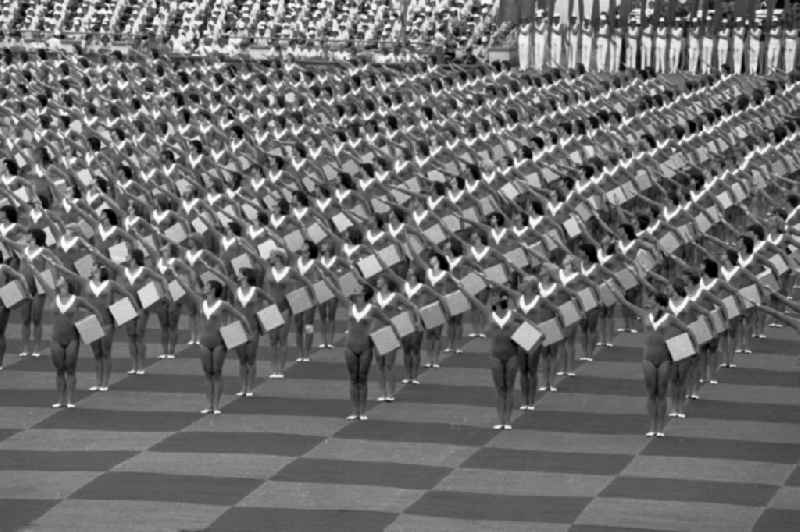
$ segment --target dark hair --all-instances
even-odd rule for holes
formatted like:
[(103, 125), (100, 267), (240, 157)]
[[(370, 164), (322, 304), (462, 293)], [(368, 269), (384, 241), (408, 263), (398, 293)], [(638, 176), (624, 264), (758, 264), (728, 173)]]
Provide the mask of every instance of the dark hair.
[(705, 259), (703, 262), (703, 272), (709, 277), (713, 278), (717, 278), (719, 273), (719, 268), (718, 264), (714, 261), (710, 259)]
[(35, 244), (41, 247), (45, 246), (46, 242), (46, 233), (42, 229), (38, 228), (32, 228), (29, 232), (33, 239)]
[(143, 266), (145, 261), (144, 260), (144, 254), (142, 250), (138, 248), (132, 250), (130, 256), (133, 262), (138, 266)]
[(101, 210), (101, 214), (105, 215), (108, 219), (110, 224), (113, 226), (117, 226), (118, 224), (118, 218), (116, 212), (112, 209), (108, 208)]
[(209, 280), (206, 284), (213, 294), (214, 294), (215, 298), (219, 298), (222, 294), (223, 288), (220, 282), (215, 280)]

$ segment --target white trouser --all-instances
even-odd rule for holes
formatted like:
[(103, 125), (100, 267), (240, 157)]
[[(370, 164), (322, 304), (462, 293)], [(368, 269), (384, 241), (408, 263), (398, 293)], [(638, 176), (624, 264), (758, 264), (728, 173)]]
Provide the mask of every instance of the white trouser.
[(790, 39), (785, 42), (784, 57), (784, 68), (786, 72), (792, 71), (796, 63), (797, 39)]
[(562, 39), (561, 35), (555, 34), (551, 35), (550, 48), (550, 67), (561, 67), (561, 53)]
[(532, 67), (537, 70), (541, 70), (543, 66), (544, 62), (544, 56), (545, 36), (540, 34), (535, 34), (534, 44), (534, 48), (533, 61)]
[(593, 44), (591, 34), (586, 36), (582, 36), (581, 41), (581, 62), (587, 70), (591, 68), (592, 48)]
[(773, 38), (770, 39), (767, 49), (765, 70), (767, 74), (778, 70), (779, 64), (781, 44), (780, 38)]
[(609, 71), (614, 72), (618, 70), (620, 65), (621, 51), (621, 44), (622, 38), (618, 35), (613, 35), (610, 42), (609, 59)]
[(530, 52), (530, 34), (524, 33), (519, 35), (518, 42), (518, 47), (520, 70), (526, 70), (530, 68), (531, 59)]
[(608, 53), (609, 45), (608, 39), (606, 35), (600, 35), (597, 37), (596, 44), (595, 58), (596, 60), (596, 69), (599, 71), (606, 71), (606, 58)]
[(749, 62), (748, 73), (753, 74), (758, 73), (758, 67), (760, 51), (760, 42), (757, 38), (750, 37), (748, 40), (748, 64)]
[(669, 72), (676, 72), (678, 71), (680, 56), (682, 48), (682, 39), (673, 39), (670, 43), (670, 49), (669, 53), (668, 64)]
[(570, 68), (575, 68), (578, 63), (582, 62), (582, 55), (581, 50), (582, 40), (579, 34), (578, 36), (573, 36), (570, 52)]
[(642, 39), (641, 46), (641, 66), (643, 70), (652, 66), (652, 40), (646, 36)]
[(636, 58), (637, 48), (637, 39), (628, 37), (626, 44), (626, 61), (625, 61), (627, 69), (635, 69)]
[[(720, 68), (723, 66), (728, 64), (728, 60), (729, 42), (727, 38), (719, 39), (717, 43), (717, 63)], [(709, 58), (711, 53), (711, 46), (709, 46)], [(708, 67), (710, 69), (710, 61)]]
[[(689, 72), (693, 73), (697, 72), (698, 62), (700, 56), (701, 46), (701, 42), (698, 38), (690, 37), (689, 43), (688, 56), (688, 63), (687, 68)], [(709, 52), (709, 59), (710, 57), (710, 50)]]
[(743, 69), (744, 44), (743, 39), (735, 38), (733, 44), (732, 71), (735, 73), (742, 73)]
[(665, 72), (665, 63), (666, 43), (666, 39), (662, 38), (657, 38), (656, 45), (656, 54), (654, 67), (656, 72)]

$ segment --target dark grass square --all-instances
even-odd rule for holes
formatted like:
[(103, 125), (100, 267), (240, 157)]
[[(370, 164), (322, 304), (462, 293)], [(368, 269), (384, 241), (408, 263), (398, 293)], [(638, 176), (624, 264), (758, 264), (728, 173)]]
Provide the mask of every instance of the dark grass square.
[[(30, 389), (0, 389), (0, 407), (42, 407), (49, 406), (57, 400), (57, 394), (55, 390)], [(73, 398), (76, 403), (81, 400), (89, 396), (90, 392), (83, 390), (76, 390)]]
[(109, 472), (95, 479), (74, 493), (70, 498), (90, 500), (132, 500), (185, 503), (233, 506), (260, 485), (264, 481), (251, 479), (196, 476), (125, 472)]
[(172, 412), (161, 412), (119, 411), (81, 408), (62, 410), (39, 423), (33, 428), (42, 429), (65, 429), (142, 432), (177, 432), (201, 418), (200, 414)]
[(642, 359), (642, 346), (615, 346), (610, 348), (606, 347), (599, 348), (594, 358), (601, 361), (608, 362), (640, 362)]
[(733, 402), (703, 399), (705, 400), (691, 402), (687, 414), (693, 417), (717, 419), (783, 423), (800, 423), (800, 410), (797, 406), (791, 405), (738, 402)]
[(617, 475), (628, 465), (633, 457), (631, 455), (578, 453), (570, 452), (529, 451), (495, 448), (481, 448), (459, 467), (464, 468), (517, 471), (536, 471), (571, 474), (596, 475)]
[[(729, 370), (725, 370), (720, 377), (727, 384), (749, 385), (756, 386), (774, 386), (783, 387), (800, 388), (800, 372), (792, 371), (787, 372), (781, 371), (775, 371), (757, 368), (746, 368), (739, 367)], [(759, 355), (751, 355), (756, 357)]]
[(289, 464), (270, 479), (276, 481), (381, 486), (405, 489), (431, 489), (452, 471), (450, 468), (404, 464), (373, 462), (364, 462), (301, 458)]
[(466, 353), (453, 355), (448, 357), (441, 362), (442, 367), (464, 368), (477, 369), (487, 369), (487, 374), (491, 366), (489, 359), (485, 353)]
[(428, 443), (471, 446), (481, 446), (486, 444), (496, 435), (496, 431), (474, 427), (439, 423), (420, 423), (371, 420), (366, 423), (354, 423), (346, 425), (334, 436), (338, 438), (419, 443)]
[(359, 532), (378, 532), (383, 530), (395, 520), (396, 514), (369, 511), (335, 510), (284, 509), (279, 508), (232, 508), (227, 511), (208, 528), (208, 532), (220, 531), (231, 532), (275, 531), (286, 532), (331, 532), (336, 531)]
[(453, 404), (487, 407), (495, 407), (496, 393), (490, 384), (491, 378), (487, 371), (487, 386), (452, 386), (423, 383), (419, 385), (404, 387), (396, 396), (399, 401), (420, 403)]
[[(174, 374), (160, 374), (151, 372), (143, 376), (128, 376), (114, 385), (114, 390), (129, 391), (146, 391), (168, 393), (178, 393), (189, 394), (206, 393), (207, 385), (199, 361), (196, 375)], [(239, 378), (232, 376), (224, 376), (223, 381), (223, 390), (239, 390), (241, 386)]]
[(778, 488), (777, 486), (747, 483), (737, 483), (676, 479), (633, 477), (617, 477), (600, 493), (599, 497), (611, 497), (665, 501), (669, 500), (694, 503), (699, 502), (713, 503), (755, 507), (764, 506), (772, 499)]
[(528, 413), (523, 415), (514, 422), (515, 428), (574, 433), (605, 434), (645, 434), (647, 427), (647, 419), (645, 415), (616, 414), (607, 414), (572, 412), (538, 411), (534, 413)]
[(577, 497), (560, 497), (499, 495), (446, 491), (430, 491), (404, 512), (410, 514), (456, 519), (502, 521), (565, 523), (572, 523), (590, 502), (591, 498)]
[(761, 516), (755, 524), (753, 528), (753, 532), (795, 532), (800, 530), (800, 510), (774, 509), (765, 509)]
[[(296, 364), (286, 370), (286, 374), (287, 378), (298, 379), (312, 379), (342, 381), (349, 380), (349, 375), (346, 366), (344, 362), (340, 363), (320, 362), (314, 362), (310, 363)], [(377, 367), (373, 367), (373, 371), (369, 372), (372, 378), (376, 378), (377, 373)]]
[(19, 432), (21, 431), (10, 429), (0, 429), (0, 441), (2, 441), (6, 439)]
[(788, 486), (800, 486), (800, 466), (797, 466), (787, 480), (785, 484)]
[(225, 413), (271, 415), (304, 416), (344, 418), (352, 411), (352, 403), (346, 399), (337, 400), (327, 399), (310, 399), (256, 396), (245, 400), (237, 400), (226, 406)]
[(641, 397), (645, 395), (645, 389), (643, 384), (640, 380), (624, 379), (616, 379), (585, 376), (578, 375), (561, 381), (558, 385), (559, 392), (582, 394), (609, 395), (613, 395), (637, 397)]
[(758, 356), (759, 353), (791, 356), (795, 356), (797, 351), (797, 341), (792, 339), (767, 338), (765, 339), (754, 339), (752, 348), (755, 353), (753, 356)]
[[(732, 460), (739, 460), (785, 464), (795, 464), (800, 458), (800, 444), (790, 444), (717, 439), (677, 437), (671, 436), (667, 438), (659, 438), (651, 440), (641, 453), (641, 455), (705, 458)], [(800, 482), (800, 474), (797, 481)]]
[(663, 529), (654, 529), (636, 528), (612, 526), (584, 525), (573, 525), (569, 530), (569, 532), (663, 532)]
[(323, 438), (290, 434), (257, 433), (203, 432), (193, 431), (173, 434), (149, 449), (158, 452), (193, 453), (233, 453), (290, 456), (301, 456), (323, 441)]
[[(0, 470), (54, 471), (105, 471), (132, 457), (138, 453), (123, 451), (57, 451), (0, 450)], [(57, 447), (57, 442), (54, 442), (54, 447)]]
[(34, 521), (42, 516), (59, 502), (58, 500), (30, 499), (0, 499), (0, 531), (7, 532), (21, 530)]

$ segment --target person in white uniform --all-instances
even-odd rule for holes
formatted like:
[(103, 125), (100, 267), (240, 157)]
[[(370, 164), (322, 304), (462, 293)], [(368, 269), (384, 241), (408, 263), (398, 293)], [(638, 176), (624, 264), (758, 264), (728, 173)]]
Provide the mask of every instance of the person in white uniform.
[(791, 72), (797, 64), (798, 32), (797, 28), (788, 28), (784, 30), (784, 70), (787, 72)]
[(759, 64), (760, 60), (763, 31), (760, 26), (752, 26), (748, 35), (748, 68), (747, 72), (751, 74), (755, 74), (759, 72)]
[(518, 50), (520, 69), (525, 70), (529, 69), (531, 65), (531, 24), (528, 23), (521, 26), (518, 38)]
[[(702, 30), (698, 19), (694, 18), (688, 32), (688, 57), (687, 70), (692, 73), (696, 73), (698, 68), (698, 62), (701, 56), (701, 51), (704, 47), (704, 42)], [(710, 44), (709, 48), (713, 47), (713, 40), (709, 39)], [(711, 50), (709, 50), (708, 57), (711, 58)]]
[(591, 21), (588, 19), (584, 19), (581, 29), (581, 62), (587, 70), (591, 68), (591, 60), (593, 56), (593, 46), (594, 36), (591, 25)]
[(641, 58), (640, 60), (642, 69), (647, 69), (651, 67), (653, 63), (653, 51), (654, 29), (652, 21), (644, 22), (640, 47), (641, 53)]
[(732, 34), (733, 53), (732, 54), (732, 73), (742, 73), (744, 66), (745, 42), (745, 36), (747, 32), (747, 29), (742, 18), (736, 18), (736, 24), (733, 29)]
[(782, 46), (783, 28), (778, 24), (774, 24), (769, 33), (769, 41), (768, 39), (765, 61), (765, 73), (772, 73), (777, 71), (779, 67), (781, 47)]
[(630, 21), (628, 26), (626, 38), (626, 52), (625, 65), (627, 69), (636, 69), (636, 62), (639, 40), (638, 42), (639, 34), (639, 26), (632, 21)]
[(670, 38), (669, 53), (667, 65), (669, 72), (677, 72), (679, 67), (680, 60), (684, 47), (684, 27), (677, 25), (670, 30)]
[[(729, 51), (732, 32), (729, 27), (721, 27), (718, 31), (716, 37), (716, 61), (717, 67), (721, 70), (726, 65), (730, 67)], [(708, 72), (711, 68), (711, 51), (714, 46), (713, 37), (705, 37), (703, 44), (704, 68), (703, 72)], [(705, 59), (707, 50), (708, 54), (708, 63)]]
[(665, 72), (666, 53), (668, 33), (668, 29), (664, 24), (665, 20), (661, 17), (659, 26), (656, 30), (655, 59), (654, 69), (658, 73)]

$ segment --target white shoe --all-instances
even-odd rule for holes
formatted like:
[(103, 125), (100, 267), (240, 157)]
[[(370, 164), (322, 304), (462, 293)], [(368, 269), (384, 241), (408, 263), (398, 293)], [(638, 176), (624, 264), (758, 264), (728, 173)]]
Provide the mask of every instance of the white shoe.
[(201, 412), (200, 413), (204, 415), (210, 414), (212, 411), (212, 409), (208, 408), (201, 410)]
[(166, 357), (168, 359), (175, 359), (176, 357), (176, 355), (174, 354), (167, 354)]
[(348, 416), (347, 415), (346, 420), (350, 421), (359, 419), (358, 418), (358, 416), (354, 414), (352, 414)]
[(712, 379), (708, 381), (708, 383), (713, 385), (718, 384), (718, 381), (716, 379)]
[(656, 435), (656, 437), (665, 437), (665, 433), (663, 432), (657, 432)]
[(62, 406), (62, 404), (60, 403), (55, 403), (50, 406), (53, 408), (61, 408)]
[(28, 353), (26, 352), (22, 352), (18, 354), (19, 358), (24, 358), (28, 356)]
[(411, 381), (411, 379), (405, 378), (400, 381), (404, 384), (409, 384)]
[(386, 401), (386, 397), (382, 396), (381, 396), (377, 398), (377, 401), (380, 402), (384, 402)]
[(591, 362), (593, 361), (593, 357), (583, 356), (584, 357), (579, 357), (579, 359), (580, 361)]
[(670, 412), (668, 415), (668, 417), (677, 417), (677, 412)]
[(276, 373), (275, 376), (276, 379), (284, 379), (285, 377), (286, 376), (282, 373)]
[(89, 391), (97, 391), (99, 390), (99, 386), (98, 386), (94, 385), (96, 386), (91, 386), (89, 389)]
[(239, 397), (243, 397), (245, 394), (246, 393), (242, 391), (235, 393), (235, 396)]
[(441, 367), (440, 364), (436, 363), (435, 363), (430, 366), (434, 369), (439, 369)]
[(505, 425), (499, 424), (497, 424), (492, 427), (495, 430), (502, 430), (504, 426)]
[(144, 375), (146, 374), (145, 370), (137, 370), (136, 373), (136, 375)]
[(678, 413), (677, 412), (676, 417), (680, 419), (684, 419), (686, 418), (686, 414), (684, 413)]
[(566, 376), (570, 376), (571, 377), (576, 376), (576, 373), (573, 371), (571, 371), (566, 373)]
[(325, 343), (318, 345), (318, 349), (324, 349), (328, 347), (327, 344), (323, 344)]
[(166, 359), (167, 357), (167, 355), (165, 354), (161, 354), (156, 358), (161, 359)]
[(76, 405), (71, 403), (67, 403), (66, 406), (66, 408), (71, 409), (76, 408)]
[(547, 387), (546, 386), (542, 386), (538, 388), (538, 391), (547, 391)]
[(421, 382), (417, 379), (412, 379), (411, 382), (412, 384), (419, 385), (420, 383)]
[(394, 396), (387, 396), (385, 400), (390, 403), (395, 401), (395, 400)]
[(365, 415), (360, 415), (359, 418), (360, 421), (364, 421), (368, 420), (368, 417)]
[(503, 426), (503, 430), (512, 430), (512, 426), (508, 424), (504, 425)]
[(134, 369), (132, 369), (127, 372), (128, 375), (134, 375), (136, 374), (136, 370)]
[(650, 431), (646, 433), (647, 438), (648, 437), (652, 437), (655, 436), (655, 432), (654, 431)]
[(30, 355), (34, 358), (39, 358), (41, 356), (40, 353), (36, 352), (34, 352)]
[(548, 390), (548, 391), (553, 392), (557, 392), (557, 388), (553, 386), (550, 386)]
[(245, 397), (250, 398), (250, 397), (254, 397), (254, 392), (247, 392), (245, 395)]
[(106, 392), (110, 389), (109, 388), (108, 386), (102, 386), (98, 388), (98, 391), (105, 392)]
[(213, 410), (213, 415), (218, 415), (222, 414), (222, 411), (218, 409), (214, 409), (216, 410)]
[(556, 374), (557, 376), (561, 376), (565, 375), (565, 372), (563, 371), (560, 371), (556, 372)]

